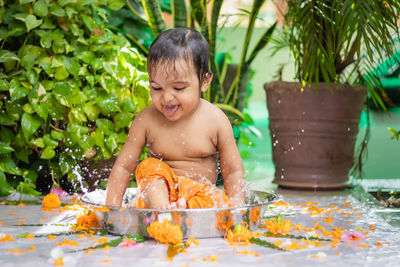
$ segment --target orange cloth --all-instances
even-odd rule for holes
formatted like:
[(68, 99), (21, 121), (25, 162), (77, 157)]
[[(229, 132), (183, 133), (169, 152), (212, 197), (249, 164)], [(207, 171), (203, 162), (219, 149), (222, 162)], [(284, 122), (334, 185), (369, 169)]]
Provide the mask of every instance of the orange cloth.
[[(169, 193), (169, 202), (176, 202), (179, 198), (183, 198), (186, 200), (188, 208), (211, 208), (215, 206), (219, 207), (226, 206), (230, 206), (229, 199), (226, 195), (225, 192), (217, 188), (198, 182), (186, 177), (177, 176), (169, 166), (164, 162), (155, 158), (147, 158), (138, 165), (135, 172), (136, 180), (139, 190), (141, 190), (156, 179), (164, 179), (167, 185)], [(136, 207), (141, 208), (145, 208), (145, 204), (142, 198), (139, 198), (135, 203)]]

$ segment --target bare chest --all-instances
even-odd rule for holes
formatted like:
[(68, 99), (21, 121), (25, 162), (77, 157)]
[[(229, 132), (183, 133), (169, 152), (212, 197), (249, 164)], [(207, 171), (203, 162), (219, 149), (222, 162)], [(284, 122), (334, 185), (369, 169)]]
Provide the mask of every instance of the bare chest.
[(167, 127), (162, 127), (158, 129), (150, 129), (146, 137), (146, 144), (149, 149), (152, 156), (166, 160), (175, 160), (173, 161), (196, 159), (202, 159), (214, 156), (217, 151), (216, 144), (216, 137), (210, 130), (205, 127), (199, 127), (195, 125), (189, 125), (189, 127)]

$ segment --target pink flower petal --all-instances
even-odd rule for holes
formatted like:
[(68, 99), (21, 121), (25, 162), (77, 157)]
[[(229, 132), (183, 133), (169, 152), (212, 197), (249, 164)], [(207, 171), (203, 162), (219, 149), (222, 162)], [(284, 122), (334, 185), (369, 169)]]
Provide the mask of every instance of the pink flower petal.
[(133, 240), (126, 238), (125, 238), (121, 241), (122, 242), (118, 244), (118, 247), (133, 247), (139, 244), (137, 243)]
[(347, 235), (342, 235), (340, 238), (340, 240), (345, 241), (351, 241), (364, 240), (366, 237), (361, 234), (362, 233), (356, 232), (352, 232), (354, 233), (345, 234)]
[(51, 193), (58, 195), (59, 197), (63, 197), (68, 196), (70, 195), (65, 191), (60, 189), (53, 189), (52, 188)]

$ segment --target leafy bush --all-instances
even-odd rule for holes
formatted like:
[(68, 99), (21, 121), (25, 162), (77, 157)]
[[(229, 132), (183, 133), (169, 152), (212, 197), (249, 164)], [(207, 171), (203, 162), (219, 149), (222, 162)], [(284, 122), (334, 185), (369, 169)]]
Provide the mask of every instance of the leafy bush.
[(76, 167), (88, 160), (102, 160), (110, 158), (119, 152), (126, 139), (128, 128), (134, 116), (149, 104), (148, 78), (145, 67), (145, 58), (134, 49), (123, 35), (115, 34), (105, 27), (108, 10), (117, 9), (124, 5), (123, 1), (109, 0), (98, 1), (90, 0), (61, 0), (57, 1), (45, 0), (22, 0), (18, 1), (0, 1), (0, 181), (0, 196), (8, 195), (15, 189), (22, 194), (39, 195), (35, 188), (37, 178), (46, 177), (59, 185), (61, 178), (66, 177), (70, 180), (75, 180), (79, 171)]

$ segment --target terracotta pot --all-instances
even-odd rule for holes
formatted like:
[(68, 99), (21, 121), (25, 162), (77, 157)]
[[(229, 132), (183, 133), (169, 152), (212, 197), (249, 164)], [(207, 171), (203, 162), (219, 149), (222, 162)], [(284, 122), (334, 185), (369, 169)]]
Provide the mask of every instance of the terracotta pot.
[(365, 88), (348, 85), (332, 85), (332, 93), (324, 83), (319, 83), (319, 93), (313, 88), (306, 87), (301, 93), (301, 85), (296, 83), (280, 82), (272, 82), (264, 85), (267, 97), (267, 105), (269, 112), (269, 126), (272, 143), (272, 156), (275, 167), (275, 183), (282, 187), (298, 189), (335, 189), (347, 187), (348, 174), (354, 163), (354, 148), (358, 130), (359, 121), (366, 95)]

